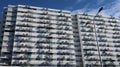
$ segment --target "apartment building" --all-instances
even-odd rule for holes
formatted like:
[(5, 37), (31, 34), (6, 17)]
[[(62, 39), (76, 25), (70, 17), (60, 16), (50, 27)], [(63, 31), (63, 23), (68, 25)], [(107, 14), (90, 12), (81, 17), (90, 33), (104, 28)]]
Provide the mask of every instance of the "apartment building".
[[(82, 64), (83, 66), (81, 67), (119, 67), (120, 65), (120, 34), (119, 36), (120, 32), (120, 20), (118, 19), (113, 18), (115, 17), (104, 17), (99, 15), (97, 16), (85, 14), (76, 14), (75, 16), (74, 14), (73, 21), (74, 38), (76, 47), (75, 47), (77, 51), (76, 52), (77, 54), (80, 53), (82, 54), (79, 54), (79, 57), (82, 57), (78, 60), (82, 60), (83, 63)], [(76, 57), (77, 59), (77, 56)]]
[(8, 5), (8, 7), (5, 7), (3, 11), (3, 19), (1, 24), (1, 28), (0, 42), (1, 44), (0, 49), (0, 65), (3, 66), (41, 66), (62, 67), (119, 67), (120, 65), (120, 39), (120, 20), (113, 17), (104, 17), (99, 15), (95, 16), (96, 15), (80, 14), (72, 14), (70, 11), (53, 9), (47, 8), (30, 6), (22, 5), (16, 5), (18, 6), (12, 5)]
[(75, 51), (73, 35), (72, 28), (72, 20), (71, 13), (70, 11), (53, 9), (47, 8), (38, 7), (21, 5), (16, 6), (12, 5), (7, 6), (9, 7), (4, 8), (3, 15), (4, 19), (3, 20), (4, 28), (2, 45), (0, 61), (0, 65), (5, 66), (40, 66), (65, 67), (76, 67), (76, 62)]

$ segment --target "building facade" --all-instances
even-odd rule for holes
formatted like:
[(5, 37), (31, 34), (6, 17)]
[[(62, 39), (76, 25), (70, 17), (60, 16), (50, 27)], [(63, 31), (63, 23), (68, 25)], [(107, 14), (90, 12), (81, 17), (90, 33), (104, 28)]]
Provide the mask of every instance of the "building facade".
[(73, 31), (74, 35), (73, 33), (74, 41), (75, 49), (76, 55), (75, 53), (76, 59), (76, 67), (83, 67), (82, 57), (81, 48), (80, 42), (79, 29), (78, 23), (77, 19), (78, 21), (77, 15), (72, 15), (72, 21)]
[(70, 11), (60, 10), (45, 8), (30, 6), (20, 5), (16, 6), (12, 5), (9, 5), (9, 6), (5, 8), (3, 14), (4, 19), (3, 22), (5, 27), (4, 29), (2, 47), (1, 52), (0, 63), (1, 65), (10, 66), (50, 66), (54, 67), (58, 66), (62, 67), (66, 66), (67, 67), (75, 67), (76, 65), (75, 51), (74, 44), (72, 28), (72, 22), (71, 24), (72, 18), (71, 20), (71, 15)]
[(99, 15), (97, 16), (85, 14), (72, 14), (70, 11), (53, 9), (48, 8), (36, 7), (32, 6), (20, 5), (14, 6), (16, 5), (8, 5), (10, 6), (4, 8), (3, 13), (3, 19), (1, 24), (0, 39), (1, 46), (0, 47), (0, 65), (3, 66), (41, 66), (62, 67), (119, 67), (120, 65), (120, 39), (120, 20), (113, 17), (104, 17)]
[[(79, 41), (76, 41), (75, 40), (75, 45), (78, 47), (80, 47), (80, 51), (75, 52), (77, 53), (77, 52), (81, 53), (79, 57), (83, 58), (78, 60), (82, 60), (83, 67), (119, 67), (120, 65), (120, 39), (119, 41), (120, 34), (119, 36), (120, 32), (120, 20), (118, 19), (113, 18), (115, 17), (105, 17), (99, 16), (101, 15), (96, 16), (85, 14), (77, 14), (72, 18), (74, 18), (73, 22), (76, 27), (78, 31), (75, 32), (75, 27), (73, 27), (74, 29), (73, 28), (74, 35), (78, 36), (73, 38)], [(80, 45), (77, 43), (78, 42), (80, 43)]]

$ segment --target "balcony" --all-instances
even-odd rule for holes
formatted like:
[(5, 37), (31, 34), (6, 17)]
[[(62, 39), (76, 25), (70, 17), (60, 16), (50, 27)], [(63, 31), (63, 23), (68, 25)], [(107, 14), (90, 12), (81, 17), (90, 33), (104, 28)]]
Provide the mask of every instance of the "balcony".
[(52, 55), (54, 54), (49, 50), (46, 51), (42, 50), (38, 50), (37, 53), (40, 54)]
[(38, 32), (40, 32), (46, 33), (50, 30), (44, 30), (38, 29)]
[(103, 38), (107, 36), (105, 35), (99, 35), (98, 33), (98, 37), (103, 37)]
[(42, 60), (42, 56), (38, 55), (36, 58), (36, 60)]
[(91, 46), (96, 46), (96, 44), (92, 43), (85, 43), (82, 45)]
[(120, 50), (117, 49), (114, 51), (119, 52), (120, 52)]
[(120, 45), (116, 45), (114, 46), (119, 48), (120, 46)]
[[(42, 39), (41, 39), (37, 41), (37, 43), (41, 43), (52, 42), (50, 40)], [(44, 37), (45, 37), (45, 36), (44, 35)]]
[(64, 28), (62, 27), (57, 27), (57, 29), (62, 30)]
[(35, 17), (33, 15), (29, 14), (25, 14), (22, 16), (20, 17), (26, 17), (35, 19)]
[(98, 29), (97, 32), (100, 33), (105, 33), (105, 30), (101, 29)]
[[(115, 55), (118, 57), (120, 57), (120, 54)], [(120, 60), (120, 59), (119, 58), (119, 60)]]
[(97, 25), (104, 25), (104, 23), (97, 23)]
[(57, 64), (58, 67), (60, 66), (61, 67), (73, 67), (72, 63), (70, 63), (68, 62), (63, 64), (62, 60), (61, 62), (60, 60)]
[(102, 60), (105, 62), (110, 61), (108, 62), (112, 62), (116, 61), (111, 58), (107, 58)]
[(91, 25), (88, 25), (84, 27), (92, 29), (95, 28)]
[(114, 20), (109, 20), (108, 22), (112, 23), (116, 23), (118, 21)]
[(68, 61), (70, 61), (74, 59), (68, 58), (65, 59)]
[(51, 62), (47, 61), (43, 62), (39, 65), (42, 66), (52, 66), (53, 64)]
[(20, 21), (24, 22), (35, 22), (33, 20), (29, 19), (24, 19)]
[(105, 52), (102, 52), (101, 56), (115, 56), (113, 54), (109, 53), (108, 53), (104, 51)]
[(48, 55), (46, 55), (44, 59), (47, 61), (51, 62), (53, 60), (52, 56)]
[(70, 49), (68, 47), (64, 46), (60, 46), (58, 45), (56, 49)]
[(14, 52), (18, 52), (22, 53), (31, 54), (31, 52), (32, 54), (31, 49), (26, 49), (20, 48), (22, 49), (18, 48), (20, 49), (14, 50)]
[(81, 35), (85, 36), (89, 36), (87, 37), (92, 36), (93, 37), (95, 35), (88, 33), (90, 34), (85, 34), (87, 33)]
[(11, 64), (14, 65), (18, 65), (20, 63), (18, 62), (20, 61), (16, 60)]
[(101, 21), (106, 22), (102, 19), (93, 19), (96, 21)]
[(120, 43), (120, 40), (114, 40), (113, 43)]
[(118, 32), (114, 32), (113, 34), (119, 35), (120, 33)]
[[(72, 40), (72, 38), (64, 36), (58, 37), (59, 40), (65, 39), (70, 40)], [(60, 42), (60, 44), (61, 44), (61, 43)]]
[(111, 30), (118, 31), (120, 30), (119, 28), (114, 28)]
[[(97, 49), (95, 48), (84, 48), (84, 51), (97, 51)], [(88, 47), (89, 47), (89, 46), (88, 45)]]
[(22, 28), (18, 28), (15, 30), (19, 31), (23, 31), (26, 32), (24, 31), (28, 32), (32, 32), (32, 28), (25, 28), (27, 29)]
[(18, 44), (15, 46), (22, 48), (23, 47), (32, 48), (34, 46), (27, 44)]
[(59, 60), (63, 60), (61, 61), (65, 60), (65, 56), (63, 56), (56, 59)]
[[(25, 36), (23, 37), (32, 36), (28, 33), (25, 33), (27, 34), (22, 34), (19, 36)], [(17, 36), (17, 35), (16, 34), (16, 36)]]
[(63, 14), (59, 14), (61, 15), (58, 15), (58, 17), (67, 17)]
[(120, 36), (114, 36), (111, 38), (118, 39), (120, 38)]
[(46, 46), (44, 46), (40, 44), (37, 44), (36, 42), (37, 47), (36, 45), (36, 48), (41, 48), (41, 49), (45, 47)]
[(87, 61), (99, 61), (99, 59), (97, 58), (91, 58), (87, 59)]
[(19, 24), (18, 22), (17, 26), (21, 26), (28, 27), (34, 27), (32, 25), (28, 24)]
[(47, 49), (52, 49), (52, 46), (48, 45), (43, 48)]
[(100, 39), (97, 41), (102, 42), (107, 42), (107, 39)]
[(58, 23), (57, 24), (57, 25), (66, 26), (70, 26), (70, 24), (68, 23), (60, 22)]
[(71, 44), (67, 41), (58, 41), (59, 44)]
[(15, 58), (23, 60), (24, 59), (26, 59), (26, 57), (24, 56), (18, 56)]
[(58, 19), (58, 21), (67, 21), (67, 19)]
[(103, 46), (104, 47), (108, 45), (106, 44), (99, 44), (99, 46)]
[(71, 31), (72, 29), (69, 28), (71, 27), (65, 27), (64, 31), (65, 30), (67, 30)]
[(90, 29), (85, 32), (94, 32), (93, 28), (90, 28)]
[(94, 52), (85, 52), (84, 56), (93, 56), (94, 54)]
[(60, 30), (67, 30), (71, 31), (72, 29), (71, 30), (69, 26), (58, 26), (57, 29)]
[(9, 56), (5, 55), (2, 55), (0, 58), (3, 59), (9, 59)]
[(3, 52), (11, 52), (10, 48), (4, 48), (0, 51)]
[(62, 31), (57, 31), (56, 34), (60, 34), (65, 35), (67, 33)]
[(44, 12), (42, 13), (40, 14), (42, 15), (48, 15), (48, 12)]
[(19, 42), (28, 42), (32, 40), (28, 39), (24, 39), (20, 38), (22, 39), (17, 39), (14, 41)]
[(110, 51), (110, 49), (108, 48), (101, 48), (100, 51)]
[(97, 29), (105, 29), (105, 27), (100, 27)]
[(17, 62), (19, 63), (14, 65), (25, 66), (30, 66), (30, 63), (28, 62)]
[(95, 41), (95, 38), (87, 38), (85, 37), (81, 40), (86, 41)]
[(91, 20), (90, 18), (86, 17), (80, 17), (79, 19)]
[(57, 51), (57, 55), (73, 55), (73, 53), (67, 52), (63, 52), (59, 51), (58, 53)]

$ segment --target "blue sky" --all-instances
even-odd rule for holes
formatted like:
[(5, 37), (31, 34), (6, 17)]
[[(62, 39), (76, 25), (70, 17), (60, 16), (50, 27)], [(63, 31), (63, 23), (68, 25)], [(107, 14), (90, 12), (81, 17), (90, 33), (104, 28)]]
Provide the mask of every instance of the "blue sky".
[(0, 0), (0, 13), (1, 11), (0, 15), (2, 12), (3, 7), (4, 7), (10, 4), (13, 5), (19, 5), (17, 4), (28, 5), (42, 7), (53, 8), (55, 9), (68, 10), (72, 11), (74, 13), (78, 12), (77, 13), (81, 12), (79, 13), (85, 12), (91, 14), (95, 14), (99, 8), (99, 7), (103, 6), (101, 7), (104, 7), (104, 9), (101, 14), (107, 16), (111, 16), (120, 17), (119, 14), (120, 16), (120, 0)]

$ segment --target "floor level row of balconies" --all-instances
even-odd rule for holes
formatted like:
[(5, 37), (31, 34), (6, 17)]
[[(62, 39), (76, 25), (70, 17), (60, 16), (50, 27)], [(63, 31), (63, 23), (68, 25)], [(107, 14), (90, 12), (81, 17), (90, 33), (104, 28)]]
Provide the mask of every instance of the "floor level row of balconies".
[[(73, 38), (72, 34), (74, 34), (70, 31), (64, 31), (60, 30), (62, 31), (54, 30), (50, 30), (46, 31), (48, 30), (42, 30), (41, 28), (41, 32), (35, 32), (34, 30), (34, 32), (20, 31), (15, 31), (15, 35), (20, 35), (23, 36), (21, 35), (25, 36), (24, 35), (28, 36), (26, 35), (31, 36), (43, 36), (47, 37), (48, 36), (52, 36), (53, 38), (56, 37), (64, 37), (68, 38), (66, 37)], [(6, 32), (6, 34), (7, 34), (7, 33)]]
[(71, 17), (71, 14), (69, 13), (63, 13), (62, 11), (60, 12), (61, 11), (56, 12), (52, 11), (44, 11), (36, 10), (32, 10), (24, 8), (18, 8), (17, 12), (18, 11), (19, 12), (30, 13), (39, 15), (43, 14), (42, 15), (44, 14), (45, 16), (46, 14), (53, 15), (57, 16), (62, 14), (63, 15), (66, 17)]
[[(70, 29), (70, 28), (66, 26), (67, 27), (63, 27), (61, 26), (60, 28), (60, 26), (57, 28), (49, 27), (51, 26), (45, 27), (45, 25), (41, 26), (39, 26), (34, 28), (32, 27), (28, 27), (20, 26), (16, 26), (16, 29), (15, 30), (27, 31), (31, 32), (34, 31), (32, 32), (44, 31), (49, 32), (49, 31), (54, 32), (64, 32), (71, 33), (72, 29)], [(14, 28), (6, 28), (4, 29), (10, 30), (14, 30)], [(43, 30), (43, 29), (44, 29), (45, 30)]]
[[(60, 55), (55, 53), (54, 55), (54, 53), (42, 54), (36, 54), (38, 53), (34, 54), (25, 54), (19, 53), (21, 54), (13, 53), (16, 55), (12, 56), (13, 59), (20, 60), (26, 60), (30, 58), (32, 60), (36, 59), (43, 60), (47, 57), (45, 56), (47, 56), (54, 60), (61, 59), (59, 60), (65, 59), (63, 60), (70, 61), (68, 60), (74, 61), (75, 59), (74, 55)], [(4, 56), (3, 55), (3, 57), (4, 57)]]
[[(29, 13), (18, 13), (17, 16), (17, 20), (18, 18), (22, 19), (23, 18), (34, 19), (38, 20), (38, 19), (51, 20), (56, 20), (57, 18), (58, 21), (62, 21), (71, 22), (72, 21), (70, 17), (63, 16), (57, 15), (59, 16), (49, 15), (41, 15)], [(10, 16), (10, 15), (9, 14), (9, 16)]]
[[(113, 23), (118, 22), (119, 22), (119, 20), (112, 17), (103, 17), (99, 15), (97, 16), (96, 16), (95, 20), (98, 21), (106, 22), (104, 21), (115, 22)], [(78, 20), (93, 20), (94, 19), (94, 15), (87, 15), (83, 14), (79, 14), (76, 16), (80, 19)]]
[(12, 65), (27, 65), (27, 64), (31, 66), (31, 65), (36, 66), (54, 66), (52, 67), (57, 66), (76, 66), (76, 63), (74, 62), (60, 61), (34, 61), (34, 60), (29, 62), (25, 61), (21, 60), (23, 61), (19, 61), (15, 60), (17, 61), (13, 61)]
[(62, 27), (70, 27), (68, 28), (73, 29), (71, 28), (72, 24), (71, 25), (68, 21), (68, 23), (63, 22), (53, 23), (57, 21), (53, 21), (45, 22), (46, 21), (38, 22), (33, 22), (35, 23), (31, 22), (26, 22), (25, 21), (18, 23), (18, 22), (15, 24), (20, 26), (20, 24), (22, 28), (22, 25), (26, 27), (30, 27), (29, 26), (33, 27), (46, 26), (44, 27), (49, 26), (54, 28), (58, 28), (56, 26), (60, 25), (58, 26)]
[[(69, 47), (60, 46), (54, 47), (54, 45), (47, 46), (39, 45), (40, 46), (36, 45), (38, 46), (35, 45), (34, 47), (32, 46), (14, 46), (13, 51), (17, 52), (21, 52), (25, 51), (28, 52), (32, 52), (30, 51), (33, 50), (35, 51), (32, 51), (34, 53), (35, 52), (39, 52), (39, 49), (44, 50), (50, 50), (55, 51), (53, 50), (60, 51), (58, 50), (65, 51), (69, 50), (70, 51), (75, 50), (74, 47), (75, 46), (67, 46)], [(12, 50), (11, 49), (13, 48), (9, 48), (4, 46), (4, 48), (3, 46), (1, 51), (4, 52), (11, 52)], [(43, 52), (44, 52), (44, 51), (43, 50)], [(31, 50), (30, 50), (30, 49), (31, 49)]]

